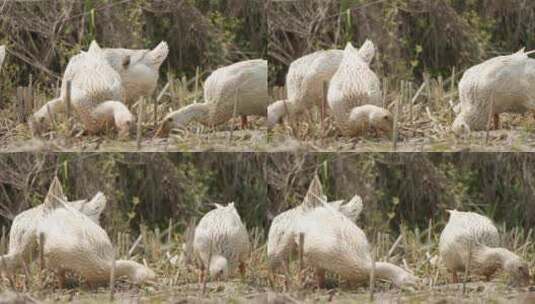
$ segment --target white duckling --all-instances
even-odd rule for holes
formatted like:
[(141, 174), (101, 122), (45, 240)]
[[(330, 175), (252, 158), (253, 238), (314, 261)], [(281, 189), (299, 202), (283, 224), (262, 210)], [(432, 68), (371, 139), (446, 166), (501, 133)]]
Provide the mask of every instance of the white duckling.
[(205, 280), (205, 272), (207, 267), (211, 277), (218, 278), (227, 279), (234, 271), (238, 267), (241, 274), (245, 274), (245, 264), (250, 252), (250, 244), (246, 228), (241, 219), (233, 203), (231, 203), (226, 206), (216, 204), (216, 208), (210, 211), (201, 218), (195, 230), (193, 245), (194, 255), (201, 261), (201, 281)]
[(169, 132), (172, 128), (183, 128), (193, 121), (197, 121), (207, 126), (218, 126), (230, 120), (234, 115), (242, 117), (242, 127), (246, 127), (248, 115), (261, 116), (267, 116), (267, 106), (269, 98), (267, 87), (267, 74), (268, 66), (266, 60), (255, 59), (235, 63), (218, 69), (211, 74), (207, 79), (204, 85), (204, 103), (196, 103), (188, 105), (178, 110), (168, 114), (164, 119), (157, 133), (158, 136), (167, 136)]
[(114, 126), (118, 131), (121, 137), (127, 136), (135, 120), (129, 109), (122, 101), (123, 97), (123, 86), (120, 74), (112, 68), (106, 59), (103, 51), (95, 40), (93, 41), (87, 52), (82, 52), (70, 58), (69, 62), (65, 70), (62, 81), (61, 96), (47, 103), (34, 113), (29, 121), (31, 129), (36, 133), (40, 133), (49, 126), (52, 121), (53, 116), (64, 111), (67, 92), (67, 82), (71, 80), (71, 101), (73, 109), (84, 126), (85, 130), (91, 133), (97, 133), (105, 130), (107, 126)]
[(508, 250), (500, 247), (500, 238), (497, 229), (489, 218), (472, 212), (463, 212), (455, 210), (448, 210), (450, 217), (448, 222), (441, 234), (439, 246), (439, 250), (441, 258), (448, 270), (452, 273), (453, 281), (458, 283), (457, 271), (464, 271), (469, 259), (470, 259), (470, 271), (476, 274), (485, 276), (488, 281), (497, 270), (503, 270), (512, 276), (512, 283), (517, 284), (524, 284), (529, 283), (529, 270), (527, 265), (519, 256)]
[[(323, 99), (323, 83), (330, 81), (333, 76), (337, 71), (344, 56), (344, 50), (332, 49), (330, 50), (322, 50), (311, 53), (297, 59), (290, 64), (286, 78), (287, 95), (289, 99), (276, 101), (268, 106), (268, 115), (267, 124), (268, 128), (272, 128), (286, 116), (297, 121), (300, 115), (316, 106), (320, 107)], [(372, 61), (375, 54), (375, 47), (372, 41), (366, 40), (359, 50), (359, 54), (368, 64)]]

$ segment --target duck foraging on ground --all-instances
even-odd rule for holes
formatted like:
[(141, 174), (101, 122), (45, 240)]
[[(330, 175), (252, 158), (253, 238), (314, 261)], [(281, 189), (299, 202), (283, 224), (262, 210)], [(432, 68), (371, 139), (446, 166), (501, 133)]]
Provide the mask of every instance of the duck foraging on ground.
[(460, 103), (453, 108), (457, 115), (451, 128), (455, 134), (460, 135), (475, 131), (485, 130), (490, 124), (489, 118), (493, 119), (495, 129), (499, 129), (499, 114), (504, 112), (517, 113), (523, 113), (535, 109), (533, 98), (535, 94), (535, 60), (527, 56), (531, 53), (523, 49), (513, 54), (494, 57), (466, 70), (459, 83), (459, 91)]
[[(310, 184), (307, 192), (301, 205), (295, 207), (285, 211), (276, 216), (273, 220), (268, 233), (267, 251), (270, 273), (276, 273), (282, 265), (288, 271), (287, 262), (291, 252), (295, 252), (297, 245), (296, 241), (297, 229), (297, 225), (301, 216), (303, 216), (306, 206), (310, 204), (312, 200), (321, 200), (326, 201), (326, 196), (324, 195), (322, 186), (318, 176), (316, 175)], [(328, 202), (329, 206), (339, 211), (351, 220), (356, 221), (360, 214), (363, 208), (362, 200), (359, 195), (355, 195), (348, 203), (343, 200)]]
[[(56, 115), (66, 110), (67, 84), (70, 80), (71, 86), (70, 98), (73, 111), (84, 127), (85, 131), (91, 134), (99, 133), (110, 127), (116, 128), (120, 137), (124, 138), (129, 135), (134, 125), (135, 118), (123, 101), (124, 94), (123, 85), (120, 74), (108, 63), (102, 50), (96, 41), (93, 41), (87, 52), (82, 52), (70, 58), (62, 79), (61, 96), (47, 103), (34, 113), (29, 120), (29, 125), (34, 134), (40, 134), (51, 126)], [(128, 63), (123, 68), (128, 69)]]
[(249, 256), (250, 252), (250, 244), (246, 228), (241, 219), (233, 203), (231, 203), (226, 206), (216, 204), (216, 208), (210, 211), (201, 218), (195, 230), (193, 244), (194, 255), (199, 259), (201, 271), (200, 276), (200, 281), (205, 282), (207, 269), (212, 278), (227, 280), (237, 267), (243, 277), (245, 270), (246, 260)]
[(507, 272), (511, 277), (511, 284), (516, 285), (525, 285), (529, 283), (530, 279), (528, 265), (519, 256), (505, 248), (500, 247), (501, 242), (497, 229), (489, 218), (473, 212), (463, 212), (455, 210), (447, 210), (450, 215), (449, 220), (440, 237), (439, 250), (441, 259), (447, 268), (452, 274), (453, 282), (459, 282), (457, 272), (464, 272), (467, 264), (469, 264), (469, 272), (484, 276), (488, 282), (493, 274), (500, 270)]
[[(329, 82), (338, 69), (344, 56), (344, 50), (332, 49), (330, 50), (322, 50), (311, 53), (301, 57), (295, 60), (290, 64), (286, 78), (287, 99), (276, 101), (268, 106), (268, 114), (267, 125), (269, 130), (286, 117), (290, 120), (297, 121), (302, 114), (309, 111), (315, 107), (321, 108), (324, 94), (323, 89), (324, 82)], [(366, 40), (358, 51), (360, 55), (369, 65), (373, 59), (375, 54), (375, 47), (372, 41)]]
[(173, 128), (183, 128), (193, 121), (197, 121), (206, 126), (212, 127), (220, 125), (228, 121), (232, 118), (241, 116), (242, 120), (242, 127), (245, 128), (247, 124), (247, 116), (251, 115), (258, 116), (266, 116), (269, 97), (267, 87), (267, 60), (254, 59), (240, 62), (220, 68), (213, 72), (206, 80), (204, 87), (204, 103), (193, 103), (169, 114), (165, 117), (156, 133), (156, 136), (166, 137)]
[[(63, 199), (63, 192), (58, 182), (52, 188), (43, 205), (43, 215), (36, 227), (36, 236), (43, 235), (42, 239), (37, 237), (39, 242), (44, 241), (40, 245), (43, 249), (46, 267), (54, 271), (59, 275), (61, 288), (64, 284), (64, 276), (67, 271), (79, 274), (84, 278), (89, 286), (93, 287), (99, 284), (109, 282), (111, 272), (115, 257), (115, 250), (106, 232), (87, 216), (67, 204)], [(115, 260), (115, 278), (127, 277), (132, 283), (139, 284), (156, 280), (156, 275), (150, 268), (130, 260)]]
[[(326, 203), (322, 202), (311, 208), (307, 207), (306, 213), (300, 219), (298, 225), (298, 232), (304, 236), (303, 253), (306, 263), (315, 269), (319, 288), (325, 288), (325, 272), (330, 271), (338, 274), (351, 283), (358, 283), (369, 282), (369, 277), (372, 270), (372, 261), (370, 249), (366, 236), (361, 229), (344, 215)], [(375, 262), (375, 277), (380, 280), (390, 281), (397, 287), (416, 287), (420, 280), (412, 274), (398, 266), (385, 262)]]

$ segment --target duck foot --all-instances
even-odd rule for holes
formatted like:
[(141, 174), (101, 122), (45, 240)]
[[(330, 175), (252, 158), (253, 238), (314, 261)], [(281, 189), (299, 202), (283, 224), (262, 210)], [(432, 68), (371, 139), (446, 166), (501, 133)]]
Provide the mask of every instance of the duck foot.
[(456, 284), (457, 283), (459, 283), (459, 280), (456, 272), (452, 272), (452, 282)]

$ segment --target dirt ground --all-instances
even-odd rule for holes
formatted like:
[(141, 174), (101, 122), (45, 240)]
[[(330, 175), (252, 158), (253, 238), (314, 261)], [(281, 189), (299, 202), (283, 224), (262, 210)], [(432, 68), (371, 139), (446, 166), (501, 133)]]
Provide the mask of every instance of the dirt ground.
[(265, 129), (259, 124), (247, 129), (240, 129), (227, 126), (219, 128), (214, 131), (193, 128), (187, 131), (171, 134), (169, 138), (157, 138), (152, 136), (154, 130), (147, 130), (141, 140), (139, 150), (135, 135), (125, 140), (117, 139), (113, 133), (108, 134), (91, 136), (87, 135), (75, 136), (60, 131), (56, 132), (50, 132), (40, 137), (32, 137), (27, 127), (19, 125), (20, 131), (4, 136), (0, 142), (0, 152), (130, 152), (146, 152), (219, 151), (238, 152), (261, 151), (266, 149), (267, 138)]
[[(394, 289), (382, 289), (376, 292), (372, 302), (369, 291), (364, 288), (349, 290), (335, 288), (322, 290), (301, 289), (289, 292), (273, 291), (266, 287), (256, 286), (251, 282), (243, 282), (238, 279), (227, 282), (214, 282), (208, 283), (203, 294), (201, 284), (190, 284), (172, 287), (165, 286), (159, 287), (130, 288), (124, 287), (120, 288), (114, 296), (114, 301), (118, 303), (327, 303), (331, 302), (342, 303), (449, 303), (535, 303), (535, 286), (518, 289), (507, 288), (504, 284), (496, 282), (486, 283), (481, 282), (467, 283), (463, 290), (463, 284), (457, 284), (445, 285), (413, 291), (402, 291)], [(48, 303), (59, 302), (86, 303), (101, 303), (110, 302), (109, 290), (102, 288), (96, 291), (75, 290), (43, 291), (16, 294), (12, 292), (4, 292), (0, 297), (0, 303)]]
[(535, 134), (520, 129), (514, 130), (502, 130), (489, 131), (488, 140), (486, 132), (474, 132), (464, 137), (457, 137), (452, 134), (442, 137), (409, 137), (401, 138), (395, 149), (393, 143), (390, 139), (382, 138), (348, 138), (332, 136), (323, 139), (305, 140), (299, 140), (294, 137), (282, 134), (271, 134), (269, 151), (274, 152), (307, 151), (326, 152), (441, 152), (527, 152), (531, 152), (535, 151)]

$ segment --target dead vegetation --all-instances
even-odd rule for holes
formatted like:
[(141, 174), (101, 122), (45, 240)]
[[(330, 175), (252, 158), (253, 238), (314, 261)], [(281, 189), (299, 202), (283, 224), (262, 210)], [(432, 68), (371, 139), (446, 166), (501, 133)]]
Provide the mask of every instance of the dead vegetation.
[(231, 150), (242, 151), (261, 150), (265, 142), (264, 119), (259, 118), (247, 129), (233, 131), (239, 128), (238, 117), (230, 122), (216, 128), (208, 128), (196, 123), (185, 129), (176, 131), (167, 139), (155, 138), (155, 133), (163, 118), (167, 113), (192, 103), (203, 102), (203, 77), (210, 72), (201, 72), (198, 68), (195, 77), (189, 79), (185, 76), (176, 80), (172, 75), (168, 75), (168, 82), (151, 98), (144, 98), (137, 101), (131, 108), (137, 119), (135, 132), (126, 140), (118, 140), (114, 130), (109, 130), (103, 134), (90, 136), (84, 134), (82, 125), (77, 123), (74, 115), (61, 114), (54, 117), (51, 130), (43, 134), (33, 134), (27, 122), (30, 115), (52, 98), (41, 93), (36, 93), (33, 87), (20, 87), (21, 94), (17, 96), (15, 106), (0, 110), (0, 151), (8, 152), (23, 151), (156, 151), (192, 151), (215, 150)]
[[(327, 289), (316, 290), (312, 269), (305, 266), (300, 274), (299, 255), (293, 255), (289, 278), (280, 275), (270, 282), (266, 253), (266, 234), (273, 216), (301, 202), (312, 176), (318, 171), (328, 198), (336, 199), (350, 198), (356, 193), (362, 196), (365, 205), (364, 214), (356, 223), (363, 228), (376, 253), (376, 261), (389, 261), (408, 269), (425, 280), (417, 290), (398, 290), (383, 282), (376, 282), (373, 294), (375, 301), (425, 303), (432, 301), (474, 303), (523, 299), (533, 292), (533, 287), (515, 289), (507, 286), (505, 274), (500, 274), (489, 283), (469, 274), (464, 284), (449, 284), (450, 276), (437, 259), (439, 235), (447, 219), (444, 209), (472, 210), (488, 215), (495, 220), (505, 246), (527, 260), (532, 274), (535, 270), (535, 243), (533, 227), (533, 157), (529, 154), (420, 154), (252, 154), (242, 153), (224, 157), (218, 154), (135, 153), (131, 154), (23, 154), (5, 155), (0, 159), (0, 208), (4, 234), (0, 239), (0, 252), (6, 252), (9, 218), (21, 211), (41, 202), (51, 177), (57, 174), (64, 183), (67, 196), (74, 199), (88, 197), (99, 189), (109, 196), (109, 204), (101, 221), (117, 250), (117, 258), (131, 258), (156, 270), (159, 279), (156, 285), (135, 286), (118, 279), (114, 284), (114, 298), (118, 301), (192, 301), (209, 303), (266, 301), (311, 302), (333, 302), (370, 301), (370, 289), (367, 284), (355, 287), (332, 274), (328, 274)], [(217, 281), (199, 285), (196, 267), (185, 265), (186, 257), (182, 244), (191, 238), (191, 226), (216, 202), (226, 202), (234, 200), (247, 227), (253, 248), (244, 279), (237, 276), (226, 282)], [(71, 288), (58, 291), (55, 276), (48, 271), (40, 271), (39, 255), (35, 257), (27, 272), (22, 268), (14, 277), (4, 276), (0, 283), (1, 288), (44, 301), (78, 301), (88, 303), (108, 301), (111, 291), (107, 284), (93, 291), (74, 277)]]
[[(117, 258), (129, 258), (148, 265), (158, 273), (158, 281), (155, 285), (135, 286), (122, 280), (114, 281), (114, 289), (102, 286), (95, 290), (88, 289), (76, 276), (71, 277), (71, 289), (56, 289), (57, 283), (54, 274), (46, 270), (40, 270), (39, 263), (35, 262), (28, 267), (27, 273), (21, 272), (13, 276), (5, 276), (1, 282), (2, 288), (30, 298), (46, 301), (77, 301), (93, 303), (109, 299), (112, 289), (114, 299), (120, 301), (140, 300), (148, 302), (197, 300), (208, 303), (226, 301), (246, 302), (251, 301), (263, 302), (262, 299), (283, 299), (295, 303), (319, 301), (323, 302), (360, 300), (368, 301), (370, 296), (379, 301), (393, 302), (400, 300), (415, 303), (426, 303), (430, 300), (437, 301), (448, 301), (454, 298), (461, 298), (468, 303), (475, 303), (483, 299), (500, 302), (506, 299), (522, 299), (530, 294), (533, 287), (517, 289), (507, 287), (504, 275), (499, 275), (490, 282), (482, 282), (480, 278), (469, 275), (462, 284), (449, 284), (449, 275), (437, 259), (438, 238), (437, 229), (445, 223), (430, 221), (429, 227), (421, 231), (403, 227), (400, 237), (390, 232), (373, 233), (374, 227), (363, 227), (376, 251), (378, 261), (388, 261), (399, 264), (425, 280), (417, 290), (396, 290), (389, 283), (376, 282), (373, 292), (366, 286), (353, 286), (348, 282), (340, 281), (336, 275), (329, 274), (327, 278), (328, 289), (316, 290), (313, 271), (306, 266), (301, 273), (297, 255), (293, 259), (289, 275), (278, 275), (270, 282), (267, 264), (264, 231), (249, 227), (252, 250), (246, 269), (246, 276), (241, 279), (237, 276), (228, 281), (209, 281), (205, 284), (198, 282), (198, 269), (192, 265), (185, 265), (181, 259), (184, 236), (174, 232), (177, 226), (169, 219), (169, 229), (151, 229), (144, 225), (139, 227), (140, 234), (118, 233), (113, 239), (117, 249)], [(527, 232), (517, 228), (508, 228), (504, 225), (499, 225), (506, 246), (530, 262), (530, 270), (535, 271), (535, 245), (532, 229)]]
[[(383, 105), (393, 113), (395, 124), (394, 133), (376, 137), (371, 133), (361, 137), (353, 138), (340, 136), (333, 119), (329, 114), (328, 106), (325, 106), (324, 121), (320, 109), (313, 110), (310, 115), (304, 115), (300, 118), (285, 119), (285, 123), (273, 129), (269, 134), (272, 150), (277, 151), (310, 150), (315, 151), (363, 151), (376, 152), (399, 151), (411, 152), (426, 151), (533, 151), (535, 147), (535, 137), (532, 133), (534, 120), (531, 114), (501, 114), (501, 129), (495, 130), (489, 126), (487, 131), (474, 132), (462, 137), (456, 136), (450, 128), (456, 115), (452, 109), (459, 102), (457, 85), (462, 72), (453, 68), (450, 75), (446, 78), (440, 77), (434, 78), (424, 73), (422, 82), (405, 80), (399, 81), (389, 78), (382, 78)], [(271, 87), (272, 100), (286, 99), (285, 87)]]
[(533, 15), (535, 4), (522, 1), (511, 1), (506, 4), (500, 1), (489, 1), (482, 6), (475, 2), (411, 0), (381, 1), (352, 1), (348, 0), (308, 1), (271, 1), (268, 11), (270, 76), (269, 83), (274, 101), (285, 97), (285, 79), (290, 63), (303, 56), (322, 49), (343, 49), (347, 40), (358, 46), (368, 38), (377, 46), (377, 53), (370, 67), (381, 79), (385, 106), (398, 118), (396, 141), (368, 136), (360, 138), (339, 137), (331, 118), (321, 121), (322, 113), (299, 119), (299, 124), (276, 128), (270, 135), (273, 151), (431, 151), (534, 151), (535, 138), (532, 134), (533, 118), (529, 115), (523, 116), (504, 114), (501, 129), (479, 132), (460, 138), (453, 135), (450, 129), (454, 116), (452, 106), (458, 103), (457, 85), (465, 70), (471, 66), (498, 55), (513, 53), (524, 47), (530, 50), (535, 47), (534, 40), (526, 36), (535, 22)]

